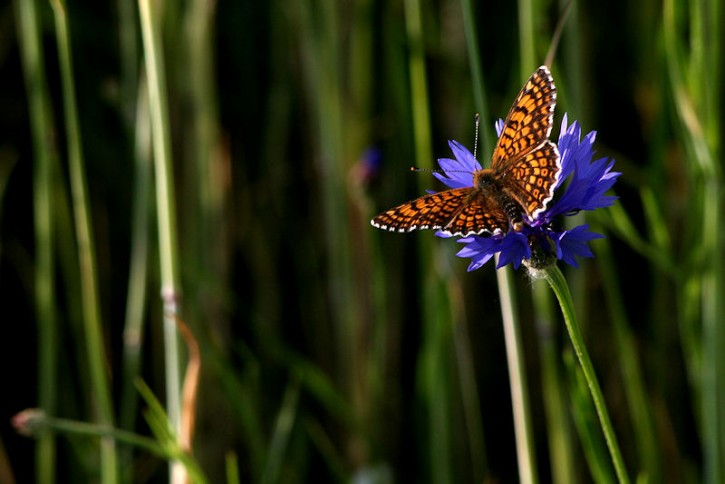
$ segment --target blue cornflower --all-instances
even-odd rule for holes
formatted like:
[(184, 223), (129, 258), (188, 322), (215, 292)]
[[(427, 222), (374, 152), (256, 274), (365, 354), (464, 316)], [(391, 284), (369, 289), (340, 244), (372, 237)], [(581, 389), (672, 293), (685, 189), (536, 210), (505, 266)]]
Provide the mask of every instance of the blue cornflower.
[[(560, 230), (554, 223), (555, 218), (562, 215), (572, 215), (582, 210), (592, 210), (612, 205), (617, 197), (605, 195), (622, 173), (612, 171), (614, 161), (606, 158), (601, 158), (593, 161), (596, 132), (591, 132), (582, 139), (580, 125), (576, 121), (568, 125), (567, 115), (564, 115), (557, 147), (561, 157), (561, 173), (554, 190), (564, 191), (558, 198), (550, 202), (545, 210), (539, 213), (534, 220), (527, 220), (521, 231), (509, 230), (506, 234), (499, 233), (489, 236), (474, 235), (461, 238), (457, 241), (465, 245), (456, 255), (472, 259), (467, 271), (477, 270), (496, 254), (500, 253), (497, 269), (511, 263), (516, 270), (523, 261), (530, 261), (533, 255), (535, 266), (540, 257), (547, 259), (555, 257), (576, 268), (576, 257), (593, 257), (587, 242), (604, 236), (589, 230), (588, 225), (581, 225), (569, 230)], [(456, 159), (439, 159), (439, 165), (448, 177), (435, 173), (436, 177), (451, 188), (471, 186), (470, 173), (482, 168), (471, 152), (457, 142), (451, 140), (450, 145)], [(499, 136), (504, 122), (500, 120), (495, 124)], [(445, 237), (449, 236), (438, 231), (437, 236)], [(568, 178), (570, 183), (563, 187)]]

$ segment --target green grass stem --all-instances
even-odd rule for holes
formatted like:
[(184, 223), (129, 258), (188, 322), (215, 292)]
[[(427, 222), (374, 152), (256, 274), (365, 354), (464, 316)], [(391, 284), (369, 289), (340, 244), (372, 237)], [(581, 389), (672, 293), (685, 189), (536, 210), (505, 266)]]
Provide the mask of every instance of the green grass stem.
[(296, 421), (300, 397), (300, 384), (295, 380), (291, 380), (286, 389), (282, 402), (282, 406), (278, 412), (272, 437), (270, 440), (270, 447), (267, 453), (267, 459), (263, 473), (260, 482), (264, 484), (272, 484), (280, 481), (280, 472), (284, 465), (285, 456), (289, 446), (289, 442), (293, 427)]
[(79, 436), (113, 440), (117, 443), (133, 447), (152, 454), (158, 457), (170, 460), (180, 460), (190, 471), (190, 475), (194, 478), (193, 482), (201, 484), (206, 482), (201, 470), (193, 459), (180, 448), (171, 442), (139, 435), (135, 433), (118, 429), (104, 425), (48, 416), (41, 411), (30, 409), (23, 412), (28, 415), (27, 424), (33, 434), (41, 435), (50, 430), (54, 432), (68, 436)]
[(597, 413), (590, 394), (586, 379), (570, 347), (562, 352), (567, 377), (572, 412), (572, 419), (578, 434), (582, 452), (587, 463), (593, 482), (605, 484), (615, 483), (616, 479), (615, 471), (608, 453), (607, 446), (598, 421)]
[[(698, 239), (704, 263), (698, 272), (700, 292), (699, 299), (702, 320), (701, 339), (702, 362), (700, 366), (701, 374), (696, 381), (700, 396), (700, 425), (704, 459), (703, 481), (707, 483), (720, 483), (725, 475), (725, 415), (721, 403), (725, 346), (725, 332), (721, 324), (725, 314), (725, 305), (722, 301), (722, 295), (725, 291), (725, 277), (722, 258), (723, 238), (720, 227), (722, 214), (722, 168), (718, 161), (719, 153), (720, 116), (718, 106), (720, 94), (718, 81), (720, 72), (719, 47), (709, 45), (721, 37), (717, 2), (702, 2), (690, 5), (689, 15), (690, 25), (684, 25), (682, 11), (686, 7), (671, 0), (664, 3), (663, 24), (667, 72), (679, 124), (679, 134), (691, 160), (693, 179), (700, 194), (698, 212), (702, 218), (700, 226), (701, 234)], [(682, 42), (682, 34), (689, 26), (690, 44)]]
[(528, 78), (536, 67), (544, 60), (542, 59), (537, 59), (535, 44), (535, 32), (536, 32), (534, 20), (535, 12), (534, 0), (518, 0), (518, 21), (519, 43), (519, 77), (522, 82)]
[(707, 482), (714, 483), (722, 482), (725, 477), (725, 411), (723, 407), (725, 380), (725, 330), (722, 325), (725, 318), (725, 304), (722, 299), (725, 292), (725, 260), (722, 255), (725, 245), (722, 227), (723, 205), (723, 171), (721, 162), (722, 112), (721, 72), (723, 63), (722, 42), (725, 38), (722, 33), (723, 23), (721, 2), (711, 0), (692, 4), (691, 26), (692, 52), (691, 73), (698, 84), (692, 89), (696, 94), (697, 109), (703, 129), (702, 135), (708, 143), (707, 157), (704, 161), (710, 169), (704, 172), (702, 241), (707, 263), (703, 276), (703, 331), (702, 335), (704, 360), (703, 371), (703, 425), (706, 439), (705, 456), (705, 473)]
[[(531, 422), (531, 416), (522, 339), (522, 333), (518, 314), (511, 268), (507, 266), (496, 270), (501, 306), (511, 395), (520, 482), (534, 484), (538, 482), (538, 475)], [(495, 260), (498, 265), (499, 254), (496, 254)]]
[[(74, 79), (69, 27), (64, 3), (60, 0), (51, 1), (54, 14), (62, 83), (72, 197), (80, 270), (82, 305), (88, 363), (93, 390), (93, 398), (99, 425), (112, 426), (114, 421), (114, 413), (103, 340), (103, 332), (98, 289), (95, 248), (91, 223), (90, 207), (75, 93), (76, 88)], [(118, 481), (118, 465), (115, 444), (113, 438), (105, 437), (101, 439), (101, 482), (110, 484)]]
[[(436, 250), (432, 240), (421, 238), (419, 244), (422, 279), (421, 291), (422, 309), (423, 340), (418, 368), (418, 384), (423, 393), (431, 438), (427, 439), (431, 479), (442, 484), (451, 482), (452, 476), (450, 444), (450, 427), (448, 420), (451, 402), (448, 387), (442, 383), (448, 380), (446, 354), (450, 341), (450, 306), (446, 295), (447, 291), (436, 270), (435, 263), (429, 259), (436, 259)], [(413, 139), (416, 166), (431, 167), (433, 160), (431, 134), (430, 106), (426, 68), (423, 10), (420, 0), (406, 0), (404, 4), (406, 35), (409, 51), (408, 59), (409, 105), (411, 110)]]
[(480, 132), (481, 150), (482, 155), (478, 155), (479, 160), (485, 160), (493, 150), (495, 140), (491, 134), (490, 124), (492, 120), (486, 96), (485, 80), (481, 64), (481, 54), (475, 20), (475, 14), (471, 0), (461, 0), (462, 15), (467, 47), (469, 69), (471, 74), (472, 88), (475, 108), (483, 124), (483, 128)]
[[(526, 368), (523, 349), (521, 325), (518, 316), (511, 268), (507, 266), (496, 271), (501, 304), (513, 410), (520, 482), (536, 484), (539, 479), (536, 460), (526, 373)], [(534, 0), (518, 0), (519, 63), (519, 77), (522, 83), (528, 78), (541, 61), (537, 60), (535, 48)], [(495, 260), (498, 265), (498, 253)]]
[(467, 325), (463, 292), (461, 284), (451, 280), (449, 284), (449, 297), (453, 308), (455, 324), (453, 337), (454, 341), (458, 375), (461, 391), (461, 397), (471, 458), (471, 466), (473, 479), (476, 483), (483, 481), (489, 473), (484, 432), (481, 414), (482, 410), (480, 398), (476, 383), (475, 364), (475, 359), (471, 349), (471, 340)]
[[(149, 212), (152, 181), (151, 146), (151, 131), (145, 82), (141, 82), (140, 95), (137, 99), (137, 109), (135, 119), (134, 167), (135, 179), (134, 188), (130, 263), (123, 337), (123, 368), (119, 415), (119, 428), (127, 430), (133, 429), (138, 409), (138, 395), (134, 383), (140, 372), (145, 322), (145, 310), (147, 306), (148, 274), (148, 259), (150, 235)], [(126, 452), (122, 459), (127, 459), (131, 456)]]
[[(173, 168), (170, 145), (170, 128), (168, 116), (165, 69), (163, 51), (161, 43), (161, 19), (157, 17), (160, 5), (152, 5), (151, 0), (138, 0), (145, 64), (148, 83), (149, 105), (154, 158), (155, 192), (157, 211), (161, 284), (161, 295), (163, 303), (163, 325), (166, 393), (166, 411), (172, 425), (178, 434), (181, 428), (180, 415), (180, 368), (179, 339), (176, 321), (180, 314), (180, 295), (178, 287), (178, 250)], [(171, 463), (170, 474), (170, 482), (176, 482), (183, 477), (183, 469), (179, 464)]]
[[(323, 246), (331, 268), (330, 284), (323, 289), (330, 306), (330, 320), (334, 329), (331, 340), (335, 342), (332, 357), (334, 379), (342, 389), (357, 422), (364, 422), (370, 400), (366, 371), (369, 361), (368, 344), (363, 317), (363, 298), (355, 288), (354, 254), (353, 250), (354, 234), (360, 232), (355, 220), (349, 218), (347, 183), (350, 157), (347, 150), (357, 141), (353, 135), (346, 136), (347, 130), (355, 127), (355, 120), (345, 108), (345, 96), (351, 86), (346, 80), (345, 71), (338, 67), (348, 53), (345, 47), (347, 37), (339, 30), (344, 18), (338, 2), (326, 0), (318, 4), (299, 4), (301, 42), (312, 56), (305, 72), (309, 98), (313, 107), (314, 128), (312, 133), (316, 140), (316, 168), (322, 180), (319, 187), (323, 220), (322, 228)], [(359, 450), (356, 455), (349, 451), (346, 456), (354, 469), (365, 466), (369, 457), (367, 434), (358, 427), (352, 426), (345, 429), (346, 448)]]
[[(484, 479), (488, 472), (484, 431), (480, 415), (481, 409), (479, 393), (476, 387), (474, 364), (474, 358), (471, 353), (467, 327), (465, 319), (461, 313), (455, 318), (460, 322), (456, 326), (454, 335), (464, 410), (466, 416), (472, 465), (473, 478), (477, 481)], [(482, 68), (481, 55), (473, 5), (471, 0), (461, 0), (461, 7), (468, 57), (468, 65), (471, 76), (474, 104), (484, 128), (479, 130), (480, 146), (472, 147), (479, 161), (485, 160), (493, 150), (494, 141), (490, 127), (491, 116), (486, 96), (485, 79)], [(464, 304), (460, 286), (452, 283), (450, 287), (451, 299), (454, 303), (453, 308), (463, 308)]]
[(225, 456), (225, 466), (227, 479), (226, 482), (228, 484), (241, 484), (241, 479), (239, 474), (239, 470), (238, 459), (236, 453), (229, 451)]
[[(33, 206), (36, 259), (35, 270), (35, 290), (34, 294), (38, 336), (38, 351), (37, 384), (39, 406), (48, 414), (55, 414), (57, 406), (57, 373), (58, 361), (56, 304), (55, 297), (54, 250), (54, 229), (52, 203), (53, 192), (51, 159), (56, 153), (52, 142), (53, 124), (45, 71), (45, 62), (40, 38), (37, 0), (17, 0), (15, 4), (21, 57), (28, 96), (30, 124), (34, 150)], [(56, 467), (56, 441), (52, 431), (39, 436), (35, 452), (35, 471), (38, 482), (55, 483)]]
[[(125, 316), (123, 328), (123, 363), (118, 421), (118, 428), (131, 431), (134, 427), (138, 408), (138, 395), (134, 382), (140, 373), (145, 321), (145, 311), (147, 304), (148, 274), (150, 190), (152, 185), (151, 154), (151, 132), (147, 90), (144, 78), (139, 76), (138, 64), (139, 60), (138, 29), (136, 3), (125, 0), (118, 0), (117, 4), (118, 14), (120, 77), (120, 107), (127, 136), (133, 148), (134, 158), (134, 181), (132, 201), (130, 257)], [(122, 469), (128, 469), (132, 458), (132, 447), (123, 447), (118, 450)], [(122, 480), (127, 481), (128, 472), (122, 472)]]

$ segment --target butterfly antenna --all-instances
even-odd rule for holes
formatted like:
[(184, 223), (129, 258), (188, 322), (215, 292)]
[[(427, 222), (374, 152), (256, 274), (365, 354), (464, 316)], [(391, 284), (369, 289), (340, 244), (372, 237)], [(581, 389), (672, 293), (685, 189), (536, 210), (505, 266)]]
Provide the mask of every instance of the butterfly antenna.
[(480, 118), (480, 114), (476, 112), (475, 117), (475, 129), (474, 140), (473, 155), (474, 159), (477, 159), (477, 153), (479, 137)]
[(440, 173), (445, 173), (445, 171), (441, 169), (421, 168), (419, 167), (411, 166), (410, 169), (413, 172), (419, 172)]
[(443, 174), (452, 173), (471, 173), (467, 170), (445, 170), (441, 169), (423, 168), (412, 166), (409, 169), (413, 172), (418, 172), (439, 173)]
[[(441, 173), (443, 174), (460, 172), (467, 173), (470, 171), (466, 170), (446, 170), (438, 169), (422, 168), (411, 166), (411, 171), (416, 172), (420, 172)], [(474, 159), (478, 159), (476, 157), (479, 137), (480, 115), (479, 113), (476, 113), (475, 118), (475, 129), (474, 142), (473, 155)]]

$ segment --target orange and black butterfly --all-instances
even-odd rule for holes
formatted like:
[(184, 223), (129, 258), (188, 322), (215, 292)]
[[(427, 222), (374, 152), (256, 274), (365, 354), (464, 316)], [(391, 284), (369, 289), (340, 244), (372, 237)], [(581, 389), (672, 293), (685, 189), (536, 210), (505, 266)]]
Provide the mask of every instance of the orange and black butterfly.
[(511, 229), (521, 231), (524, 225), (524, 216), (533, 221), (551, 199), (561, 171), (560, 156), (556, 145), (548, 139), (552, 128), (556, 97), (556, 91), (552, 76), (546, 66), (541, 66), (532, 75), (519, 93), (508, 114), (493, 153), (490, 168), (472, 172), (472, 186), (448, 190), (423, 196), (386, 211), (376, 216), (371, 222), (373, 226), (389, 231), (406, 232), (422, 229), (438, 229), (445, 234), (459, 236), (506, 233)]

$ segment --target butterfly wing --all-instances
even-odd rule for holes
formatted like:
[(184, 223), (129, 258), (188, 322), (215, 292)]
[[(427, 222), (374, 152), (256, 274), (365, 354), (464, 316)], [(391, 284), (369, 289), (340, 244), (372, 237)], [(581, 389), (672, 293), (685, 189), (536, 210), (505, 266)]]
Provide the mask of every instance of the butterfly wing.
[(373, 226), (389, 231), (406, 232), (422, 229), (439, 229), (446, 225), (468, 200), (473, 189), (469, 187), (443, 191), (423, 196), (383, 212), (371, 220)]
[(421, 229), (439, 229), (447, 235), (463, 236), (486, 233), (492, 234), (507, 230), (509, 222), (504, 213), (493, 199), (488, 198), (471, 187), (448, 190), (427, 195), (398, 206), (384, 212), (375, 217), (371, 222), (373, 226), (389, 231), (406, 232)]
[(548, 202), (553, 198), (554, 190), (557, 184), (561, 170), (560, 156), (556, 145), (547, 139), (539, 148), (524, 155), (509, 161), (506, 171), (500, 173), (501, 185), (503, 190), (519, 204), (530, 218), (535, 218), (541, 211), (545, 209)]
[(480, 192), (475, 192), (468, 202), (461, 207), (441, 230), (444, 234), (455, 236), (467, 236), (477, 234), (494, 234), (506, 232), (509, 226), (509, 221), (504, 212), (494, 199), (485, 196)]
[(500, 171), (508, 169), (508, 164), (532, 152), (548, 139), (552, 128), (554, 112), (556, 101), (556, 89), (551, 74), (546, 66), (541, 66), (532, 75), (521, 90), (508, 113), (500, 136), (493, 153), (491, 167)]

